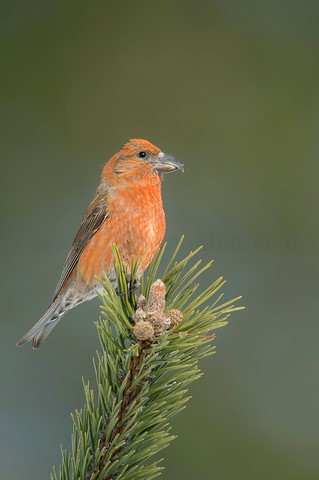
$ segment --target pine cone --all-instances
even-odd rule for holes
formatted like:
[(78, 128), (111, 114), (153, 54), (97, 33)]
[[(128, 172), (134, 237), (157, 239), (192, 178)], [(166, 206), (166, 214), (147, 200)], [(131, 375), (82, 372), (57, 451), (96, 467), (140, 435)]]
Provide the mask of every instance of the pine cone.
[(175, 309), (171, 309), (166, 312), (165, 311), (166, 316), (170, 319), (171, 323), (171, 327), (175, 327), (177, 325), (183, 320), (183, 313), (179, 310)]
[(142, 341), (151, 339), (154, 335), (154, 329), (152, 325), (147, 321), (140, 321), (135, 324), (135, 325), (133, 329), (133, 332), (137, 340), (138, 340)]
[(171, 321), (165, 314), (161, 313), (156, 313), (158, 314), (155, 314), (149, 318), (149, 321), (153, 327), (155, 335), (158, 335), (164, 333), (171, 325)]
[(151, 286), (148, 301), (145, 308), (148, 312), (148, 313), (152, 314), (153, 312), (157, 312), (161, 313), (164, 311), (165, 307), (165, 303), (166, 289), (165, 284), (161, 281), (163, 280), (157, 279)]

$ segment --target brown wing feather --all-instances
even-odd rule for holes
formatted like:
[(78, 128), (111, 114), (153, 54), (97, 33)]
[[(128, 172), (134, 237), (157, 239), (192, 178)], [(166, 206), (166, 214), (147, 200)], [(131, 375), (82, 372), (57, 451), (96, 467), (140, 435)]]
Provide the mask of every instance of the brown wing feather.
[(97, 192), (97, 194), (92, 201), (85, 215), (78, 232), (72, 244), (72, 246), (66, 259), (62, 273), (54, 294), (52, 302), (53, 303), (65, 285), (78, 262), (80, 255), (88, 243), (106, 219), (108, 215), (106, 204), (105, 193), (101, 195), (101, 192)]

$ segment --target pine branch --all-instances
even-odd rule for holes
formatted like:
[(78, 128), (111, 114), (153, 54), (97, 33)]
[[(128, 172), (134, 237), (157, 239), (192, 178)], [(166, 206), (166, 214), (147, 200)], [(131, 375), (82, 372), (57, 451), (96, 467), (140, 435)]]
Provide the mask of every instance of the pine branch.
[(188, 399), (188, 385), (202, 375), (198, 365), (199, 360), (214, 353), (216, 348), (212, 345), (213, 330), (227, 324), (229, 315), (242, 308), (233, 305), (241, 296), (220, 305), (221, 294), (212, 305), (206, 304), (226, 282), (220, 278), (198, 295), (196, 279), (211, 266), (211, 262), (200, 268), (200, 260), (189, 267), (189, 263), (200, 249), (196, 250), (180, 261), (176, 260), (183, 239), (182, 238), (162, 274), (162, 281), (157, 280), (166, 245), (160, 250), (150, 266), (148, 275), (141, 279), (141, 295), (137, 296), (132, 287), (136, 284), (137, 261), (132, 267), (129, 285), (127, 270), (121, 262), (118, 252), (114, 247), (118, 293), (106, 277), (101, 282), (104, 288), (101, 307), (102, 317), (96, 324), (101, 347), (94, 364), (97, 386), (94, 392), (88, 384), (84, 385), (86, 401), (84, 408), (73, 415), (72, 452), (62, 451), (62, 462), (58, 471), (54, 470), (50, 480), (149, 480), (160, 475), (162, 468), (158, 459), (151, 461), (152, 457), (168, 446), (175, 437), (170, 433), (169, 419), (184, 409)]

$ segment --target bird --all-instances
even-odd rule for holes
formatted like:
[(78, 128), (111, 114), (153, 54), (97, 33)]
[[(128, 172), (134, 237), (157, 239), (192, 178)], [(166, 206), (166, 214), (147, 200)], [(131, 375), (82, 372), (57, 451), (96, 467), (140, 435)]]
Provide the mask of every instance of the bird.
[(16, 343), (19, 347), (31, 341), (33, 349), (37, 349), (41, 346), (58, 323), (68, 311), (83, 302), (90, 300), (103, 292), (99, 280), (105, 273), (116, 289), (116, 279), (113, 252), (113, 244), (117, 247), (122, 261), (129, 269), (134, 259), (139, 259), (138, 277), (145, 271), (162, 243), (166, 230), (166, 222), (162, 199), (161, 186), (164, 175), (171, 172), (184, 171), (184, 165), (171, 155), (163, 152), (149, 141), (142, 139), (131, 139), (114, 155), (107, 161), (102, 170), (100, 183), (87, 209), (65, 261), (64, 266), (50, 305), (38, 322)]

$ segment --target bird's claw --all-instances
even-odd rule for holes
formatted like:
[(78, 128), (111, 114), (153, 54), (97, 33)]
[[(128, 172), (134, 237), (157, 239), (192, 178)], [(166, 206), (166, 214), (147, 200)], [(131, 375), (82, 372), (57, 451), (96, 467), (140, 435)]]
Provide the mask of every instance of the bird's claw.
[(133, 293), (135, 291), (140, 287), (141, 283), (139, 279), (140, 278), (136, 278), (134, 281), (133, 285), (130, 280), (130, 284), (129, 293)]
[[(139, 279), (140, 278), (136, 278), (132, 284), (131, 280), (131, 276), (129, 275), (127, 278), (127, 283), (129, 287), (128, 290), (128, 294), (130, 294), (134, 292), (140, 287), (141, 283)], [(120, 292), (117, 286), (115, 289), (116, 294), (120, 297), (125, 295), (125, 292)]]

